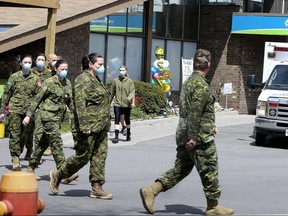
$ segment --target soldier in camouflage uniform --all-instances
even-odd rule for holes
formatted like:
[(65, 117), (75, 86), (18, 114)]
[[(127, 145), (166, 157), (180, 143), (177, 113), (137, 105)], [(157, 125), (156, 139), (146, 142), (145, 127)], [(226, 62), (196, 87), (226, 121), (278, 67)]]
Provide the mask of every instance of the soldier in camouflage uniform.
[[(45, 68), (45, 64), (46, 58), (44, 53), (38, 53), (35, 57), (35, 62), (36, 66), (31, 69), (31, 72), (39, 76), (42, 83), (47, 79), (51, 77), (51, 72), (47, 69)], [(27, 149), (27, 150), (26, 154), (24, 158), (25, 160), (29, 160), (31, 159), (31, 155), (33, 151), (33, 133), (29, 133), (31, 134), (26, 134), (26, 136), (24, 138), (24, 144)], [(35, 124), (34, 115), (30, 120), (29, 124), (30, 124), (34, 132)], [(35, 113), (35, 118), (37, 117), (37, 113)], [(43, 140), (44, 142), (48, 142), (48, 140)]]
[[(35, 142), (35, 149), (32, 158), (29, 162), (29, 166), (27, 167), (27, 171), (33, 173), (35, 169), (40, 163), (41, 158), (44, 152), (50, 144), (52, 148), (52, 153), (57, 167), (58, 169), (63, 162), (64, 164), (65, 158), (64, 153), (62, 148), (63, 144), (60, 127), (61, 127), (61, 122), (63, 118), (67, 105), (72, 112), (74, 108), (72, 98), (72, 89), (70, 81), (66, 77), (67, 75), (68, 65), (66, 61), (62, 59), (58, 61), (55, 66), (56, 73), (53, 77), (49, 78), (44, 81), (40, 90), (28, 109), (27, 116), (23, 119), (23, 124), (27, 125), (37, 109), (38, 109), (37, 113), (36, 124), (34, 132)], [(73, 177), (73, 178), (77, 178), (79, 174), (75, 174)], [(48, 142), (43, 142), (43, 140), (50, 141)], [(37, 180), (41, 179), (37, 176)]]
[(34, 97), (37, 93), (41, 85), (41, 81), (38, 76), (30, 72), (31, 67), (32, 63), (32, 57), (29, 55), (24, 55), (21, 61), (21, 70), (15, 73), (10, 76), (6, 85), (4, 88), (4, 92), (2, 98), (0, 113), (0, 118), (3, 119), (5, 106), (9, 105), (9, 110), (10, 114), (9, 119), (9, 130), (10, 134), (9, 145), (10, 153), (12, 157), (12, 170), (20, 170), (21, 166), (19, 161), (19, 157), (23, 150), (24, 144), (23, 140), (26, 135), (24, 134), (33, 134), (33, 127), (29, 124), (24, 127), (24, 125), (22, 125), (22, 121), (26, 115), (27, 110), (30, 104)]
[(144, 207), (148, 213), (153, 214), (155, 211), (153, 206), (155, 197), (161, 192), (169, 190), (190, 174), (194, 166), (195, 166), (200, 176), (207, 201), (206, 215), (210, 216), (219, 215), (233, 215), (233, 209), (225, 208), (217, 204), (221, 192), (218, 179), (218, 158), (216, 148), (214, 141), (217, 130), (215, 125), (214, 102), (214, 98), (211, 93), (205, 77), (210, 68), (211, 54), (206, 50), (200, 49), (195, 52), (193, 67), (194, 71), (184, 84), (180, 96), (180, 116), (176, 134), (177, 152), (175, 166), (167, 171), (158, 178), (156, 180), (153, 185), (141, 188), (140, 194)]
[(90, 195), (91, 198), (112, 199), (112, 194), (104, 192), (102, 186), (105, 182), (105, 165), (108, 149), (108, 131), (110, 123), (110, 104), (111, 96), (108, 89), (104, 86), (99, 77), (100, 75), (104, 73), (104, 61), (102, 56), (96, 53), (92, 53), (82, 58), (82, 67), (84, 71), (75, 79), (73, 88), (74, 110), (74, 121), (73, 130), (75, 155), (68, 158), (64, 164), (57, 170), (50, 170), (50, 188), (53, 194), (58, 194), (59, 190), (59, 184), (62, 178), (66, 178), (80, 169), (90, 161), (90, 173), (89, 178), (92, 188)]

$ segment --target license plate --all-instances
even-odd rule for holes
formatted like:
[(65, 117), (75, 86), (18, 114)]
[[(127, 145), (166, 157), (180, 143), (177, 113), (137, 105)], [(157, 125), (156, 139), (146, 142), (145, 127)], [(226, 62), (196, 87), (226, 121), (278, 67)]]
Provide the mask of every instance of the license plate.
[(288, 136), (288, 129), (286, 129), (285, 132), (285, 136)]

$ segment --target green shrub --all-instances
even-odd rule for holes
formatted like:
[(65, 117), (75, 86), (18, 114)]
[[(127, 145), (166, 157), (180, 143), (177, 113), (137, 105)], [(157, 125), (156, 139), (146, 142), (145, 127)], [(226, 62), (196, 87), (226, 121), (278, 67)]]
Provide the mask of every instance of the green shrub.
[(142, 111), (146, 113), (147, 114), (156, 114), (160, 113), (160, 110), (166, 108), (166, 100), (165, 92), (161, 89), (160, 88), (149, 83), (147, 83), (139, 81), (134, 81), (135, 89), (135, 105), (140, 107)]

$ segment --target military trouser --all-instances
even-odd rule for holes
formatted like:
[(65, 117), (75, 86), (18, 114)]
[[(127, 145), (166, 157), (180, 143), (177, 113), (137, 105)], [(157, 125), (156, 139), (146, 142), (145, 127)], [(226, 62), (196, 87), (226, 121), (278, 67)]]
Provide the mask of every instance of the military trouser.
[[(26, 147), (26, 149), (33, 149), (33, 134), (35, 127), (35, 123), (34, 118), (31, 118), (29, 122), (29, 127), (30, 129), (28, 130), (32, 132), (28, 133), (24, 133), (23, 136), (23, 148)], [(23, 149), (22, 150), (23, 152)]]
[(193, 150), (189, 151), (183, 146), (177, 146), (177, 154), (175, 164), (173, 168), (167, 171), (156, 180), (161, 182), (164, 188), (164, 191), (170, 189), (180, 182), (183, 179), (190, 174), (194, 166), (195, 166), (200, 176), (202, 182), (203, 188), (206, 198), (216, 200), (220, 197), (221, 192), (218, 179), (218, 158), (216, 148), (214, 141), (204, 144), (197, 145)]
[(63, 149), (63, 142), (61, 137), (60, 122), (58, 121), (44, 121), (42, 120), (40, 115), (36, 114), (35, 124), (34, 137), (35, 146), (32, 158), (29, 162), (29, 164), (33, 165), (36, 167), (40, 164), (41, 156), (42, 158), (43, 154), (49, 145), (49, 142), (52, 150), (52, 154), (56, 164), (56, 166), (58, 169), (65, 160), (65, 157)]
[(105, 164), (107, 156), (108, 150), (108, 143), (107, 130), (106, 128), (101, 131), (96, 133), (91, 133), (90, 135), (86, 135), (81, 132), (77, 133), (73, 133), (75, 155), (69, 157), (63, 164), (59, 170), (61, 178), (67, 178), (77, 172), (90, 161), (89, 181), (91, 182), (91, 186), (95, 182), (105, 182)]
[(24, 114), (11, 113), (9, 117), (9, 144), (10, 154), (12, 157), (15, 156), (19, 157), (21, 154), (23, 150), (24, 146), (25, 142), (24, 144), (25, 137), (26, 137), (30, 134), (33, 138), (33, 127), (31, 128), (30, 122), (28, 125), (24, 126), (22, 123), (23, 119), (27, 116)]

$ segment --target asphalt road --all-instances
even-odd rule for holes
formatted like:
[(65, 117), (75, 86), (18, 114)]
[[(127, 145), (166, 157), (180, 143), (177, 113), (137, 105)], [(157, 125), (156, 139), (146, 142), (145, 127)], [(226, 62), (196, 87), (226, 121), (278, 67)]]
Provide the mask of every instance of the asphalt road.
[[(173, 166), (175, 158), (175, 130), (177, 123), (177, 117), (143, 122), (133, 122), (132, 135), (132, 142), (109, 143), (109, 150), (106, 171), (107, 181), (103, 189), (113, 194), (113, 200), (102, 200), (89, 198), (91, 187), (88, 180), (89, 164), (79, 171), (80, 177), (69, 185), (60, 184), (60, 191), (58, 196), (52, 195), (49, 189), (49, 170), (54, 168), (55, 164), (52, 157), (43, 156), (44, 162), (36, 172), (43, 179), (38, 182), (39, 188), (39, 197), (44, 200), (46, 206), (41, 215), (146, 215), (139, 194), (140, 187), (149, 185), (161, 174)], [(254, 116), (233, 115), (217, 115), (216, 120), (219, 131), (216, 141), (219, 159), (219, 175), (222, 192), (220, 204), (234, 209), (236, 215), (288, 215), (287, 195), (288, 163), (286, 140), (275, 140), (270, 143), (276, 143), (277, 147), (260, 147), (254, 146), (254, 140), (252, 136)], [(189, 176), (172, 189), (164, 193), (160, 193), (155, 202), (156, 215), (205, 215), (206, 203), (201, 184), (197, 171), (193, 171)], [(0, 140), (0, 175), (11, 170), (11, 160), (8, 147), (8, 138)], [(64, 150), (67, 157), (74, 153), (68, 134), (64, 136)], [(23, 171), (28, 163), (22, 160)], [(113, 133), (109, 133), (109, 137), (113, 138)]]

